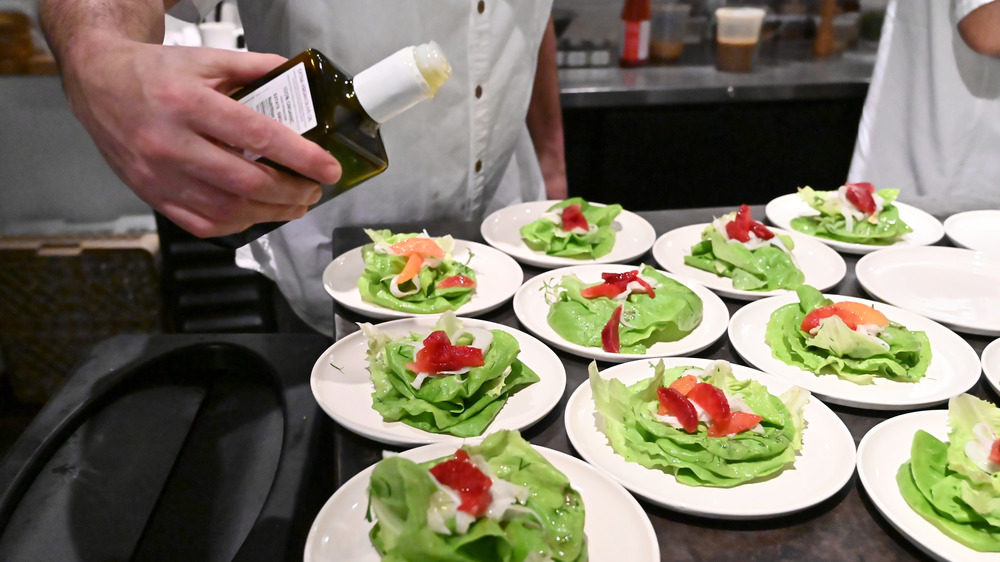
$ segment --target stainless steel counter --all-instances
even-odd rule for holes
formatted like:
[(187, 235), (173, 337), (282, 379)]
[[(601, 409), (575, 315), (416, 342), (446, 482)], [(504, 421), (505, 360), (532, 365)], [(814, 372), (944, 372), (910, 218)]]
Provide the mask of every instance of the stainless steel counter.
[(874, 66), (875, 52), (850, 51), (824, 59), (801, 57), (760, 57), (752, 71), (744, 74), (717, 71), (708, 56), (695, 52), (695, 64), (686, 64), (683, 58), (679, 64), (626, 69), (616, 67), (560, 69), (559, 74), (562, 105), (566, 109), (624, 106), (696, 104), (736, 101), (778, 101), (865, 98)]

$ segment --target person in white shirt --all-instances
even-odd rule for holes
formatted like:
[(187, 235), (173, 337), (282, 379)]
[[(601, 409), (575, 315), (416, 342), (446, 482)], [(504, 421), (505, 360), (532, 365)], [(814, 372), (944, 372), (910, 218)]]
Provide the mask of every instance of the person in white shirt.
[(1000, 3), (989, 0), (892, 0), (887, 8), (873, 76), (863, 112), (848, 178), (850, 182), (870, 181), (878, 188), (900, 188), (900, 200), (942, 215), (973, 208), (1000, 207), (1000, 86)]
[[(566, 198), (567, 189), (551, 9), (552, 0), (437, 0), (430, 2), (319, 0), (312, 2), (239, 2), (239, 13), (250, 53), (162, 46), (164, 15), (177, 1), (40, 0), (40, 15), (45, 33), (58, 59), (70, 104), (116, 173), (146, 202), (181, 227), (203, 238), (239, 232), (255, 223), (296, 219), (237, 252), (237, 264), (258, 270), (274, 280), (293, 310), (317, 331), (332, 334), (332, 304), (322, 285), (321, 273), (331, 260), (333, 228), (382, 222), (443, 219), (480, 220), (491, 211), (526, 200)], [(244, 148), (328, 185), (339, 180), (340, 166), (331, 155), (282, 126), (229, 99), (224, 93), (264, 73), (305, 48), (315, 48), (353, 74), (403, 47), (432, 40), (441, 45), (453, 68), (453, 76), (432, 99), (393, 118), (381, 127), (390, 163), (387, 171), (304, 215), (306, 207), (319, 198), (319, 185), (243, 159)], [(218, 0), (187, 0), (171, 14), (194, 5), (203, 16), (213, 9)]]

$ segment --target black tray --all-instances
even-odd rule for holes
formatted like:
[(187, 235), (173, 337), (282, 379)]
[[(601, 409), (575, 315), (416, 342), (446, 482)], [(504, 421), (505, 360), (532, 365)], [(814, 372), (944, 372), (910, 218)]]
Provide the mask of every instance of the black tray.
[(311, 522), (333, 490), (334, 478), (330, 450), (330, 421), (314, 401), (308, 383), (313, 363), (331, 342), (320, 335), (233, 334), (216, 336), (190, 335), (120, 336), (101, 342), (36, 417), (0, 464), (0, 560), (301, 560), (306, 535)]

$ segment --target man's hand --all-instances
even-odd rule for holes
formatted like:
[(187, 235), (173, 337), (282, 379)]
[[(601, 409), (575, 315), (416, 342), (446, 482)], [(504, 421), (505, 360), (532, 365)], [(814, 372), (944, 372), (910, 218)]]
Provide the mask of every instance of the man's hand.
[[(285, 62), (280, 56), (202, 48), (172, 47), (135, 41), (111, 34), (96, 32), (79, 39), (61, 61), (66, 92), (73, 110), (117, 175), (143, 200), (183, 228), (202, 238), (237, 233), (258, 222), (285, 221), (300, 217), (321, 195), (319, 183), (334, 183), (340, 179), (341, 167), (334, 157), (285, 126), (228, 97), (227, 93)], [(244, 150), (260, 155), (316, 181), (293, 177), (243, 157)]]

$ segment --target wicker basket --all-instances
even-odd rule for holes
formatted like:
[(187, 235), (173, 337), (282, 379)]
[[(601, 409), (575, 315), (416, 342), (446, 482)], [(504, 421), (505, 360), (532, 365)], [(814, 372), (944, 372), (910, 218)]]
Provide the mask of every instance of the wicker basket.
[(113, 335), (128, 333), (157, 333), (161, 331), (161, 296), (157, 263), (159, 246), (156, 234), (41, 237), (0, 237), (0, 376), (5, 376), (17, 399), (27, 404), (43, 404), (94, 343)]

